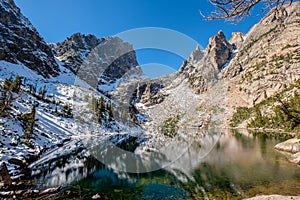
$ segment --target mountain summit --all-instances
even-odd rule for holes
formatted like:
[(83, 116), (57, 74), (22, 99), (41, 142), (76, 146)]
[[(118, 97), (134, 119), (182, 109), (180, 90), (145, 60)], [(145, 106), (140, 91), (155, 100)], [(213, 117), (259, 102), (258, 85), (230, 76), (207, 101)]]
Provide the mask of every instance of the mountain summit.
[(123, 41), (119, 37), (97, 38), (96, 36), (89, 34), (88, 35), (76, 33), (62, 42), (53, 45), (58, 59), (68, 68), (80, 78), (93, 87), (105, 92), (113, 90), (121, 81), (125, 82), (133, 78), (140, 79), (143, 75), (142, 71), (137, 61), (135, 52), (132, 45)]
[(55, 60), (53, 53), (42, 37), (39, 34), (26, 17), (22, 15), (21, 11), (15, 4), (13, 0), (0, 0), (0, 34), (0, 60), (5, 60), (12, 63), (21, 63), (33, 70), (37, 72), (44, 77), (57, 76), (60, 71), (58, 65)]

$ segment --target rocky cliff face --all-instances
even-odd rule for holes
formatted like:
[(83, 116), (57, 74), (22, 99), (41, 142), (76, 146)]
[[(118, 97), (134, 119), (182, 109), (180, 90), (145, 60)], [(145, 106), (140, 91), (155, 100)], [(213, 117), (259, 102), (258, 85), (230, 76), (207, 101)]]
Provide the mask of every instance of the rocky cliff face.
[(295, 3), (279, 10), (270, 12), (243, 37), (244, 41), (241, 43), (241, 36), (239, 40), (233, 39), (230, 41), (237, 44), (238, 52), (227, 67), (222, 71), (222, 75), (228, 82), (231, 86), (231, 87), (239, 90), (234, 92), (241, 94), (246, 101), (248, 105), (250, 105), (261, 102), (264, 99), (271, 96), (277, 92), (282, 90), (295, 82), (300, 76), (300, 42), (299, 38), (300, 30), (300, 2), (295, 2)]
[(217, 35), (211, 38), (210, 38), (208, 47), (206, 49), (206, 55), (209, 59), (215, 70), (219, 70), (219, 72), (222, 68), (228, 61), (231, 57), (232, 51), (232, 46), (227, 40), (223, 32), (221, 31), (219, 31)]
[[(231, 39), (227, 40), (221, 30), (216, 36), (210, 39), (207, 47), (204, 51), (197, 47), (182, 65), (178, 72), (179, 76), (182, 81), (181, 83), (173, 82), (172, 87), (166, 86), (161, 90), (167, 95), (176, 87), (177, 92), (181, 91), (180, 87), (187, 89), (184, 85), (187, 83), (188, 87), (192, 89), (193, 93), (205, 100), (207, 104), (212, 105), (215, 100), (215, 108), (218, 107), (227, 112), (219, 116), (224, 119), (230, 119), (238, 107), (252, 107), (258, 104), (264, 100), (292, 87), (300, 77), (300, 2), (295, 2), (291, 6), (287, 6), (279, 10), (274, 10), (269, 13), (246, 34), (240, 33), (233, 33)], [(169, 96), (164, 99), (163, 104), (167, 104), (166, 101), (171, 101)], [(273, 105), (268, 108), (264, 108), (267, 112), (271, 112)], [(291, 96), (295, 89), (290, 92), (285, 92)], [(159, 92), (153, 96), (158, 96), (161, 92)]]
[(231, 39), (228, 42), (234, 46), (234, 49), (240, 49), (240, 48), (243, 43), (245, 39), (245, 34), (240, 32), (233, 32), (232, 35)]
[(99, 39), (95, 36), (90, 34), (84, 35), (86, 34), (76, 33), (64, 41), (53, 45), (53, 48), (59, 60), (63, 61), (68, 68), (76, 74), (78, 70), (81, 65), (82, 65), (83, 61), (92, 50), (93, 49), (99, 45), (104, 39)]
[(128, 43), (124, 42), (118, 37), (112, 37), (106, 39), (103, 45), (98, 46), (97, 55), (99, 54), (102, 59), (101, 65), (100, 66), (102, 73), (100, 74), (99, 83), (100, 84), (99, 89), (102, 91), (110, 91), (112, 87), (120, 82), (127, 82), (133, 79), (141, 79), (143, 75), (142, 71), (137, 61), (135, 52), (132, 45)]
[(196, 94), (200, 94), (210, 89), (219, 78), (227, 81), (229, 88), (238, 88), (238, 90), (234, 90), (235, 94), (241, 94), (246, 101), (248, 106), (254, 103), (258, 103), (267, 97), (271, 96), (276, 92), (283, 89), (293, 83), (300, 77), (299, 64), (300, 42), (299, 38), (300, 30), (300, 3), (296, 2), (290, 6), (287, 6), (279, 10), (272, 11), (268, 14), (246, 34), (240, 33), (232, 33), (232, 37), (228, 42), (221, 30), (217, 35), (211, 38), (208, 45), (205, 50), (201, 50), (197, 47), (183, 64), (179, 71), (183, 79), (187, 79)]
[(179, 70), (180, 75), (183, 79), (187, 79), (195, 94), (199, 94), (205, 92), (209, 88), (213, 86), (217, 79), (217, 75), (222, 69), (225, 65), (231, 59), (234, 47), (227, 41), (223, 32), (219, 31), (217, 35), (209, 39), (209, 43), (205, 50), (202, 50), (198, 47), (193, 51), (189, 57), (183, 64)]
[(133, 78), (137, 78), (142, 75), (142, 71), (137, 62), (135, 52), (132, 46), (118, 38), (114, 37), (106, 38), (98, 38), (94, 35), (88, 34), (87, 35), (78, 33), (72, 35), (71, 37), (60, 43), (47, 45), (39, 34), (26, 17), (21, 14), (20, 10), (15, 4), (13, 0), (0, 0), (0, 33), (0, 60), (5, 60), (12, 63), (21, 63), (46, 78), (50, 78), (50, 76), (56, 76), (60, 74), (60, 69), (55, 59), (55, 56), (69, 69), (92, 86), (102, 91), (109, 91), (116, 87), (122, 81), (127, 81)]
[(127, 43), (116, 37), (100, 38), (100, 39), (93, 35), (88, 35), (77, 33), (68, 38), (63, 42), (53, 45), (53, 47), (59, 60), (65, 63), (68, 68), (93, 87), (105, 92), (110, 91), (118, 85), (120, 81), (126, 81), (132, 78), (137, 78), (142, 75), (142, 71), (138, 64), (135, 52), (131, 44)]
[(44, 77), (55, 76), (59, 75), (59, 68), (54, 58), (52, 51), (26, 17), (22, 15), (19, 8), (15, 4), (13, 0), (0, 0), (0, 34), (0, 60), (5, 60), (9, 62), (16, 63), (20, 62), (29, 68), (37, 72)]

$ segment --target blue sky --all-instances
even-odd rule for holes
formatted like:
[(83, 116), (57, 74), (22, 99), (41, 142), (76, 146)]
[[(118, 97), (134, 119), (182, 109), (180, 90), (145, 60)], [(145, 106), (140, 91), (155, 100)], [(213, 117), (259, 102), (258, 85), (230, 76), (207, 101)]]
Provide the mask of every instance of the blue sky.
[[(16, 4), (20, 7), (23, 14), (30, 19), (30, 20), (47, 42), (60, 42), (74, 33), (78, 32), (95, 34), (98, 37), (103, 37), (112, 36), (124, 31), (135, 28), (148, 27), (159, 27), (171, 29), (183, 33), (197, 41), (204, 48), (207, 44), (209, 38), (216, 34), (219, 30), (223, 31), (229, 40), (232, 32), (240, 31), (245, 33), (262, 17), (255, 14), (236, 25), (223, 21), (206, 21), (199, 15), (199, 9), (204, 13), (210, 13), (214, 8), (205, 0), (180, 0), (176, 1), (172, 0), (25, 0), (15, 0)], [(139, 64), (156, 63), (170, 66), (177, 70), (183, 59), (177, 57), (171, 53), (160, 51), (153, 51), (149, 50), (139, 50), (137, 53)]]

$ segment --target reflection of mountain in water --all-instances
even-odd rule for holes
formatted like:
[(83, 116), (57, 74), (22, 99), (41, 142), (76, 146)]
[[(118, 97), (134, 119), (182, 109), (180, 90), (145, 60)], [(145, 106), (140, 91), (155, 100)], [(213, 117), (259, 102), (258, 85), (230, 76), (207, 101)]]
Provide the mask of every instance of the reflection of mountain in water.
[(52, 151), (38, 161), (32, 164), (33, 174), (38, 174), (43, 177), (44, 181), (51, 185), (60, 185), (68, 184), (72, 182), (88, 175), (93, 169), (84, 165), (92, 159), (105, 164), (106, 167), (117, 172), (142, 173), (155, 171), (164, 168), (176, 175), (177, 171), (181, 171), (187, 177), (191, 177), (192, 172), (203, 158), (209, 153), (217, 142), (219, 137), (218, 134), (208, 134), (207, 131), (199, 129), (190, 129), (187, 131), (201, 132), (202, 136), (196, 139), (187, 137), (184, 138), (179, 135), (167, 146), (158, 151), (133, 153), (137, 146), (147, 140), (144, 136), (135, 137), (128, 134), (109, 136), (108, 137), (102, 136), (98, 138), (86, 139), (76, 144), (76, 148), (72, 148), (76, 143), (71, 142), (63, 147)]
[[(80, 194), (82, 198), (89, 198), (96, 193), (104, 194), (113, 199), (123, 198), (138, 199), (149, 199), (162, 198), (167, 195), (184, 199), (188, 198), (220, 197), (237, 198), (256, 195), (258, 190), (266, 194), (275, 193), (280, 187), (284, 193), (296, 195), (300, 188), (299, 180), (300, 172), (296, 166), (290, 165), (286, 162), (284, 156), (273, 150), (273, 145), (279, 140), (275, 139), (266, 140), (266, 138), (246, 133), (225, 133), (223, 134), (208, 134), (208, 137), (202, 137), (202, 143), (191, 143), (189, 147), (179, 158), (163, 169), (147, 173), (131, 173), (113, 170), (113, 166), (123, 162), (124, 154), (115, 154), (110, 165), (105, 166), (94, 157), (82, 156), (90, 150), (79, 151), (69, 157), (63, 157), (57, 160), (36, 168), (40, 170), (44, 168), (44, 173), (39, 175), (39, 180), (52, 186), (70, 183), (75, 186), (70, 187), (71, 196)], [(140, 160), (136, 159), (137, 163), (130, 163), (133, 165), (145, 168), (149, 167), (158, 166), (168, 161), (171, 157), (172, 153), (168, 152), (169, 154), (158, 153), (148, 157), (151, 160)], [(135, 154), (126, 154), (126, 156), (131, 156)], [(167, 190), (160, 190), (157, 188), (164, 188)], [(107, 146), (107, 150), (112, 146)], [(157, 156), (155, 160), (152, 157)], [(54, 168), (49, 167), (57, 165)]]
[[(190, 161), (194, 159), (198, 162), (206, 156), (211, 150), (218, 140), (218, 134), (210, 134), (206, 131), (201, 129), (188, 129), (184, 131), (202, 133), (196, 140), (194, 137), (187, 137), (190, 135), (181, 133), (165, 146), (155, 151), (132, 152), (121, 149), (120, 147), (126, 145), (128, 148), (128, 141), (131, 148), (137, 145), (129, 143), (134, 141), (138, 144), (142, 144), (146, 139), (142, 137), (132, 140), (132, 137), (124, 136), (131, 140), (131, 141), (119, 139), (117, 144), (110, 141), (109, 140), (103, 141), (90, 149), (91, 154), (97, 159), (104, 163), (107, 167), (119, 171), (123, 171), (131, 173), (142, 173), (149, 172), (165, 168), (169, 170), (178, 169), (185, 172), (187, 176), (196, 165)], [(188, 167), (189, 171), (185, 171)]]

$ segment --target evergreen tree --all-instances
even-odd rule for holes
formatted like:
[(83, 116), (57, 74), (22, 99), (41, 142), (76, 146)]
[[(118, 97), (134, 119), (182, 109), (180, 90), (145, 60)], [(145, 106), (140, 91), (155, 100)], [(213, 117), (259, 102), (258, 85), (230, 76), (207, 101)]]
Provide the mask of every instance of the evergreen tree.
[(11, 90), (14, 92), (18, 93), (19, 92), (21, 88), (22, 82), (23, 77), (19, 76), (16, 76), (15, 80), (12, 82), (11, 86)]
[(46, 85), (44, 85), (42, 92), (42, 99), (45, 99), (47, 91)]
[(113, 111), (112, 104), (110, 101), (107, 105), (107, 109), (110, 120), (113, 118)]
[(100, 99), (99, 106), (100, 111), (103, 112), (105, 111), (105, 102), (103, 97), (101, 95)]
[(33, 134), (35, 122), (36, 120), (35, 121), (36, 108), (36, 104), (34, 104), (33, 107), (30, 112), (26, 113), (24, 113), (21, 117), (22, 125), (24, 130), (24, 134), (23, 137), (27, 139), (31, 139), (30, 138)]
[(0, 99), (0, 116), (7, 116), (9, 115), (8, 111), (11, 109), (12, 103), (13, 98), (12, 89), (13, 82), (11, 77), (7, 79), (4, 82), (3, 86), (1, 86)]

